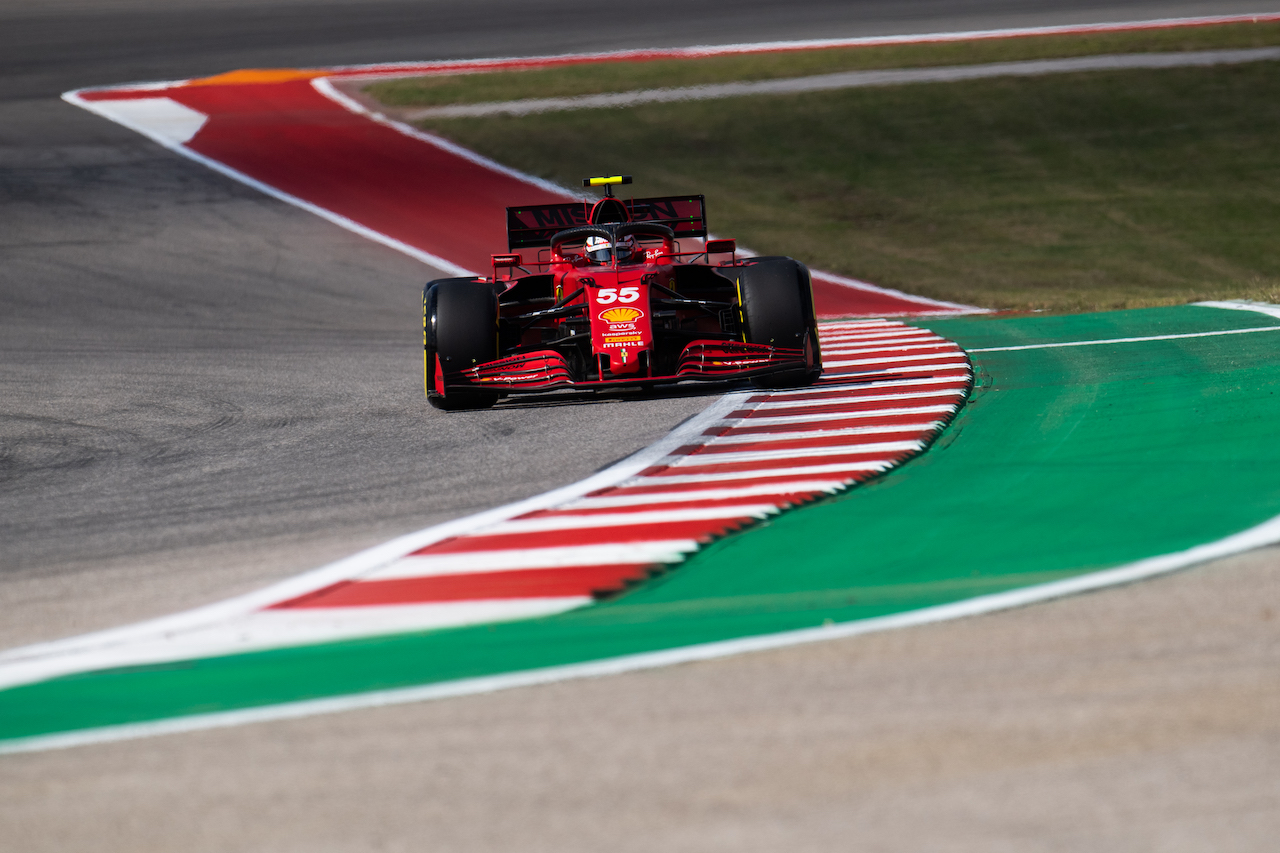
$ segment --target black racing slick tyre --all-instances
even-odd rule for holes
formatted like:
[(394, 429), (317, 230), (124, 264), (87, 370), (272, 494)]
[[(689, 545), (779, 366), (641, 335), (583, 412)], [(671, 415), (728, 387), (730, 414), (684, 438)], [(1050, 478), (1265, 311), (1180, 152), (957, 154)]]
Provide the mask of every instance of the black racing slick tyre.
[(769, 258), (744, 266), (738, 273), (737, 282), (744, 342), (802, 350), (805, 355), (805, 367), (759, 377), (754, 383), (763, 387), (781, 387), (810, 384), (821, 375), (821, 359), (809, 271), (803, 264), (789, 258)]
[(483, 390), (446, 390), (443, 378), (478, 364), (494, 360), (497, 356), (497, 302), (493, 291), (488, 284), (479, 279), (441, 279), (430, 283), (424, 289), (424, 382), (428, 399), (435, 408), (447, 410), (486, 408), (492, 406), (499, 398), (498, 392)]

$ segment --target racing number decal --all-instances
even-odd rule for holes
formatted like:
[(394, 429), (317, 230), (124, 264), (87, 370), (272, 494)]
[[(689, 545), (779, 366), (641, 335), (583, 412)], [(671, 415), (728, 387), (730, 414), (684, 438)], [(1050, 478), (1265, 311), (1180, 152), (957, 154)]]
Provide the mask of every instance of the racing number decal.
[(596, 300), (598, 304), (610, 304), (614, 302), (629, 303), (639, 300), (639, 287), (623, 287), (619, 289), (615, 288), (600, 288), (597, 293)]

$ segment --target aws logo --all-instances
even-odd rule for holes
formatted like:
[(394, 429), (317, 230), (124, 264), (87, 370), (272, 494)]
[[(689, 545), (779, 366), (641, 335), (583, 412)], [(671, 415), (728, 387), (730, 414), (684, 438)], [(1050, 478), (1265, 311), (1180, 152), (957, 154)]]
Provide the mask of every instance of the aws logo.
[(611, 323), (626, 323), (633, 322), (643, 316), (643, 312), (637, 308), (619, 306), (605, 310), (598, 315), (601, 320)]

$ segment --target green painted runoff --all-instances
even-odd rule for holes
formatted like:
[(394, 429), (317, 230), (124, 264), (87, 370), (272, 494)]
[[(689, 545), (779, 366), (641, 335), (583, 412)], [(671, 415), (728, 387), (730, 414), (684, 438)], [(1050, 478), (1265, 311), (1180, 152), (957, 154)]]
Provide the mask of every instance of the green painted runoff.
[(977, 317), (921, 323), (969, 349), (1262, 327), (1278, 331), (1174, 340), (973, 354), (978, 380), (970, 401), (931, 449), (888, 476), (718, 541), (677, 569), (612, 601), (552, 618), (330, 644), (78, 675), (0, 691), (0, 738), (12, 738), (482, 676), (886, 615), (1081, 574), (1215, 540), (1280, 515), (1280, 450), (1274, 438), (1280, 407), (1280, 321), (1262, 314), (1185, 306), (1072, 316)]

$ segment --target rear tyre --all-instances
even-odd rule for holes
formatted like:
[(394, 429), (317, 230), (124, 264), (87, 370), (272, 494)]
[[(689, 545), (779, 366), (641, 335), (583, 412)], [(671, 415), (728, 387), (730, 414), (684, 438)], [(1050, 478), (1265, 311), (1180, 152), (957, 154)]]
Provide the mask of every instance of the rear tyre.
[(475, 279), (444, 279), (429, 283), (424, 290), (424, 381), (429, 402), (437, 408), (449, 411), (492, 407), (499, 398), (499, 392), (483, 390), (446, 391), (443, 378), (478, 364), (494, 360), (497, 356), (497, 301), (489, 284)]
[(809, 272), (804, 265), (790, 258), (768, 258), (741, 268), (737, 277), (744, 342), (803, 350), (805, 357), (805, 367), (755, 378), (754, 383), (761, 387), (785, 387), (810, 384), (821, 375), (821, 359)]

